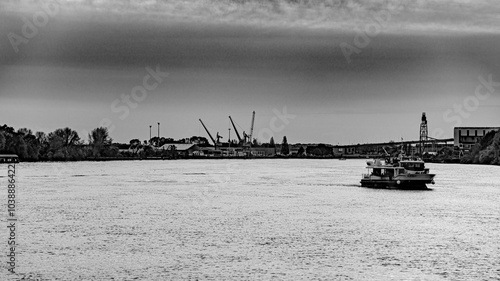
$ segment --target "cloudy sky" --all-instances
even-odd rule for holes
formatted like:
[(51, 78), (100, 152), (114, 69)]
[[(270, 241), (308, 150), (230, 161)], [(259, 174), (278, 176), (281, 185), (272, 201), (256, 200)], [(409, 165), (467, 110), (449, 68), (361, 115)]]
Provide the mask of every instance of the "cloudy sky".
[[(458, 1), (270, 0), (241, 0), (57, 1), (0, 1), (0, 124), (49, 132), (61, 127), (71, 127), (83, 135), (104, 123), (110, 128), (115, 141), (126, 142), (134, 138), (149, 139), (149, 126), (153, 124), (153, 135), (157, 134), (157, 122), (161, 122), (161, 135), (178, 139), (195, 135), (207, 136), (197, 119), (202, 119), (213, 133), (219, 132), (227, 140), (229, 124), (228, 114), (232, 116), (240, 131), (249, 131), (252, 111), (256, 111), (254, 136), (267, 143), (270, 131), (279, 142), (285, 134), (291, 143), (323, 142), (339, 144), (418, 139), (421, 112), (427, 112), (430, 135), (439, 138), (453, 137), (453, 126), (500, 126), (500, 84), (484, 88), (481, 81), (500, 81), (500, 2), (491, 0)], [(157, 80), (150, 74), (156, 70), (167, 74), (156, 74)], [(289, 117), (281, 116), (285, 110)]]

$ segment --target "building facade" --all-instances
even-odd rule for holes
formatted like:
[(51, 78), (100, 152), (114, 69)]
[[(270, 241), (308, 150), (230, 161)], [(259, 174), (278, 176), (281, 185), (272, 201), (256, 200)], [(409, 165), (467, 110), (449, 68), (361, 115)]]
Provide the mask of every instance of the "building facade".
[(492, 131), (496, 131), (500, 129), (500, 127), (454, 127), (454, 146), (466, 150), (470, 149), (473, 145), (480, 141), (485, 135)]

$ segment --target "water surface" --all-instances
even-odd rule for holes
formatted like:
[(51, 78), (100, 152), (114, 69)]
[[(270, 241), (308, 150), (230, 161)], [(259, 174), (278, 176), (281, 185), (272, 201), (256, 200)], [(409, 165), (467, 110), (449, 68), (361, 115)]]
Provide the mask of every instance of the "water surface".
[(204, 160), (43, 163), (22, 163), (18, 165), (19, 192), (18, 269), (22, 276), (44, 280), (246, 280), (275, 279), (298, 280), (313, 279), (346, 280), (500, 280), (500, 167), (491, 166), (428, 164), (432, 172), (437, 174), (432, 191), (404, 191), (361, 188), (359, 182), (365, 166), (364, 160), (266, 160)]

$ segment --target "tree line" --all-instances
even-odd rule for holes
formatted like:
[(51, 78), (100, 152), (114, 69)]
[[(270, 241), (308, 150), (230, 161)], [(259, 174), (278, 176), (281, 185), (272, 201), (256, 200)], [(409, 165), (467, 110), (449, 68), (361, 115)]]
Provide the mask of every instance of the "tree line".
[(0, 153), (5, 154), (13, 153), (18, 155), (21, 160), (27, 161), (50, 160), (82, 160), (91, 157), (100, 157), (104, 156), (112, 157), (118, 155), (119, 149), (117, 146), (112, 144), (112, 140), (109, 135), (108, 129), (104, 127), (96, 128), (90, 132), (88, 136), (89, 141), (86, 145), (76, 131), (69, 128), (61, 128), (47, 134), (43, 132), (37, 132), (33, 133), (31, 129), (23, 128), (16, 130), (12, 127), (4, 125), (0, 127)]
[[(166, 157), (176, 156), (176, 152), (171, 149), (171, 151), (157, 151), (152, 147), (160, 147), (166, 144), (181, 144), (186, 143), (195, 144), (201, 147), (207, 147), (212, 146), (209, 142), (207, 138), (198, 136), (177, 140), (170, 138), (160, 137), (153, 137), (148, 141), (144, 140), (142, 143), (139, 139), (132, 139), (128, 144), (118, 143), (114, 143), (106, 127), (101, 127), (93, 129), (88, 136), (88, 143), (81, 139), (78, 132), (68, 127), (57, 129), (47, 134), (41, 131), (33, 133), (33, 131), (27, 128), (23, 128), (16, 130), (8, 125), (4, 125), (0, 127), (0, 154), (17, 154), (22, 161), (74, 161), (83, 160), (91, 158), (110, 157), (148, 157), (152, 156), (161, 157), (168, 156)], [(279, 153), (287, 156), (290, 152), (289, 145), (285, 136), (283, 139)], [(273, 137), (268, 143), (259, 143), (254, 139), (253, 147), (276, 147)]]

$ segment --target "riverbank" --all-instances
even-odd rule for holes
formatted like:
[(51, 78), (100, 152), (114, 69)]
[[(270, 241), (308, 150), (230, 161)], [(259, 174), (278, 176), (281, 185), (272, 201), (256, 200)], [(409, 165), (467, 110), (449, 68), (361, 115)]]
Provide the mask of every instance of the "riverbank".
[[(408, 147), (394, 143), (387, 147), (383, 146), (374, 150), (344, 150), (334, 151), (331, 145), (324, 144), (310, 145), (295, 144), (301, 148), (295, 150), (289, 149), (283, 149), (283, 145), (274, 144), (274, 141), (253, 147), (261, 150), (244, 150), (244, 155), (239, 156), (242, 152), (212, 149), (204, 138), (194, 136), (190, 138), (176, 141), (162, 138), (158, 143), (153, 140), (141, 142), (138, 138), (131, 140), (129, 144), (112, 143), (106, 128), (97, 128), (92, 131), (92, 137), (88, 144), (81, 140), (76, 132), (69, 128), (59, 129), (46, 135), (42, 132), (33, 133), (28, 129), (20, 129), (16, 131), (11, 127), (5, 125), (0, 127), (0, 154), (17, 154), (21, 162), (116, 161), (155, 160), (184, 159), (322, 159), (354, 159), (377, 158), (389, 154), (395, 157), (403, 148), (409, 153)], [(500, 165), (500, 130), (488, 133), (481, 140), (470, 147), (444, 147), (435, 154), (423, 154), (423, 161), (431, 163), (454, 163)], [(163, 143), (168, 142), (173, 143), (166, 149), (159, 149)]]
[[(270, 160), (275, 159), (296, 159), (319, 160), (335, 160), (340, 161), (362, 159), (371, 159), (375, 157), (344, 157), (342, 158), (329, 156), (325, 157), (308, 156), (300, 157), (267, 156), (259, 157), (217, 157), (195, 156), (190, 156), (188, 157), (179, 157), (175, 158), (163, 157), (146, 157), (142, 158), (138, 157), (91, 157), (83, 159), (73, 160), (61, 160), (63, 159), (56, 160), (42, 159), (34, 161), (32, 160), (25, 160), (20, 162), (32, 163), (45, 162), (55, 163), (64, 162), (101, 162), (124, 161), (156, 161), (163, 160), (161, 161), (170, 160), (247, 160), (266, 159)], [(459, 159), (448, 159), (444, 160), (428, 159), (427, 158), (426, 163), (443, 164), (468, 164), (491, 165), (500, 165), (500, 164), (469, 163), (465, 163)]]

